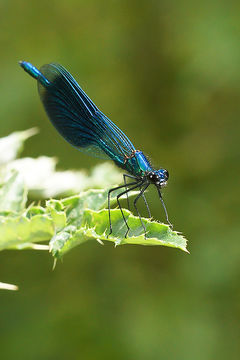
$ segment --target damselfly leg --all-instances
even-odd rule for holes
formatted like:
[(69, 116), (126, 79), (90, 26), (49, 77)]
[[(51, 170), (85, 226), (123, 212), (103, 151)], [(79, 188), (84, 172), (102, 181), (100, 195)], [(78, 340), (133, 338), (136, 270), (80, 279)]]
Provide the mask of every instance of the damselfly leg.
[(160, 191), (159, 188), (157, 188), (160, 200), (162, 204), (165, 214), (167, 222), (169, 225), (172, 230), (173, 228), (173, 226), (169, 220), (167, 210), (164, 202)]
[(122, 208), (122, 207), (119, 200), (121, 196), (122, 196), (135, 189), (140, 187), (142, 185), (138, 183), (134, 186), (132, 186), (132, 187), (117, 195), (117, 199), (118, 205), (121, 211), (121, 213), (127, 228), (127, 230), (125, 234), (125, 238), (126, 238), (130, 230), (129, 226), (123, 213)]
[(139, 211), (137, 207), (137, 202), (140, 198), (140, 197), (144, 196), (144, 193), (146, 189), (147, 189), (150, 184), (148, 182), (147, 185), (146, 183), (142, 189), (141, 189), (139, 194), (137, 196), (134, 201), (134, 207), (136, 211), (141, 222), (142, 226), (144, 230), (145, 236), (146, 234), (146, 228), (142, 220), (142, 218)]
[[(110, 189), (108, 193), (108, 207), (109, 221), (110, 231), (108, 235), (110, 235), (112, 232), (111, 213), (110, 205), (110, 200), (111, 194), (112, 192), (120, 189), (125, 187), (125, 184), (111, 189)], [(119, 195), (121, 196), (127, 192), (128, 192), (132, 190), (132, 188), (128, 189), (118, 195), (117, 197), (118, 205), (119, 203)], [(129, 183), (128, 186), (133, 186), (135, 190), (135, 186), (133, 185), (137, 185), (136, 187), (140, 186), (139, 185), (139, 181), (134, 181), (136, 182)], [(126, 224), (126, 221), (122, 211), (121, 206), (120, 207), (121, 211), (125, 222)]]

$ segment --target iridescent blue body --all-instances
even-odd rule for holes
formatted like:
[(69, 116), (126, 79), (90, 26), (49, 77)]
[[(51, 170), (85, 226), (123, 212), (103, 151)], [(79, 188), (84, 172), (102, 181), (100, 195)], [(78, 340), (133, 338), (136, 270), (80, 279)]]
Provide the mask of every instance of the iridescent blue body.
[[(100, 111), (82, 89), (71, 75), (65, 68), (58, 64), (53, 63), (42, 66), (39, 70), (28, 62), (23, 61), (19, 63), (25, 71), (37, 80), (39, 95), (50, 120), (54, 126), (67, 142), (79, 150), (104, 159), (111, 159), (118, 166), (129, 173), (124, 175), (124, 185), (118, 187), (110, 190), (108, 195), (110, 230), (110, 234), (112, 231), (110, 209), (110, 195), (112, 191), (122, 188), (126, 189), (116, 197), (125, 222), (127, 227), (126, 237), (129, 231), (129, 227), (124, 216), (119, 200), (121, 196), (136, 188), (140, 189), (139, 194), (134, 201), (134, 206), (139, 216), (146, 233), (146, 230), (136, 205), (139, 198), (143, 197), (150, 217), (150, 211), (144, 195), (144, 192), (150, 184), (154, 184), (157, 189), (165, 211), (167, 220), (170, 225), (165, 206), (163, 202), (160, 189), (167, 184), (168, 176), (168, 172), (164, 169), (154, 170), (150, 163), (142, 151), (136, 150), (131, 142), (123, 132), (109, 119)], [(135, 180), (126, 184), (126, 177)]]

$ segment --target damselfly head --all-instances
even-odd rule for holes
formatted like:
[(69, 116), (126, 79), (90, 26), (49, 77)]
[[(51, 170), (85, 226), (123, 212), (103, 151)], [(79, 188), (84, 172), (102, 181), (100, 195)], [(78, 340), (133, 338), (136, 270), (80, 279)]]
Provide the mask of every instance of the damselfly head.
[(163, 169), (158, 169), (160, 170), (154, 170), (156, 171), (149, 172), (148, 177), (150, 181), (156, 185), (156, 186), (161, 188), (167, 185), (168, 177), (169, 179), (169, 174), (167, 170)]

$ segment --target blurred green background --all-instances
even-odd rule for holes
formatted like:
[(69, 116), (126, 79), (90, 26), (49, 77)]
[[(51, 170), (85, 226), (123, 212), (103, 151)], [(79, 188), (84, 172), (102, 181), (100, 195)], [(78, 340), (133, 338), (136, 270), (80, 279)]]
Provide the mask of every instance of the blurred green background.
[[(59, 136), (46, 117), (37, 93), (35, 81), (25, 74), (16, 63), (20, 60), (30, 61), (37, 66), (54, 61), (65, 65), (102, 111), (124, 130), (136, 146), (150, 156), (154, 165), (168, 168), (170, 175), (169, 185), (163, 193), (170, 217), (175, 229), (183, 232), (189, 240), (190, 255), (169, 248), (126, 246), (116, 248), (107, 244), (103, 247), (95, 243), (87, 243), (73, 250), (51, 271), (53, 261), (47, 252), (1, 252), (0, 257), (1, 281), (18, 284), (20, 292), (0, 292), (0, 346), (2, 359), (140, 359), (182, 359), (187, 360), (240, 359), (240, 251), (239, 224), (240, 44), (240, 4), (235, 1), (171, 1), (151, 0), (113, 1), (81, 0), (36, 1), (0, 0), (0, 73), (0, 136), (35, 126), (40, 127), (40, 134), (28, 140), (23, 156), (58, 156), (60, 169), (89, 168), (100, 161), (77, 152)], [(164, 219), (163, 210), (152, 189), (148, 195), (154, 218)]]

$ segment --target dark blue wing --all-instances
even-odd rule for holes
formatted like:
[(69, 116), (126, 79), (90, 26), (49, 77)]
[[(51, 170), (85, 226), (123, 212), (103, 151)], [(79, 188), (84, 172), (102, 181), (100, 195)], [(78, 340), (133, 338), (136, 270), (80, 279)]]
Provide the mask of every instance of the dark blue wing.
[(72, 145), (81, 151), (87, 152), (91, 155), (105, 159), (110, 159), (114, 161), (121, 167), (125, 162), (126, 156), (130, 156), (135, 149), (133, 145), (120, 129), (97, 108), (88, 96), (83, 91), (75, 80), (65, 68), (58, 64), (51, 64), (41, 66), (40, 71), (49, 82), (44, 84), (38, 80), (38, 87), (40, 96), (46, 111), (52, 123), (62, 136)]

